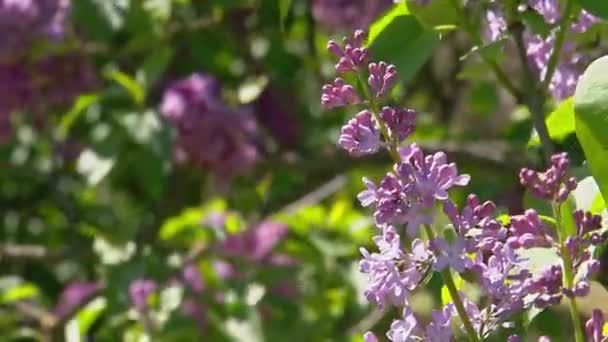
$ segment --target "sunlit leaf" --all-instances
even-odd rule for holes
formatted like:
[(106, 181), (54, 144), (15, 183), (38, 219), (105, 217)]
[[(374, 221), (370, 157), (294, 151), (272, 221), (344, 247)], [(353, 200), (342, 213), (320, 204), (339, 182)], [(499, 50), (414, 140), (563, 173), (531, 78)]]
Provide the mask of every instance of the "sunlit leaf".
[(599, 187), (604, 199), (608, 196), (608, 154), (608, 136), (606, 133), (608, 130), (608, 57), (602, 57), (591, 64), (580, 79), (574, 97), (575, 122), (576, 134), (583, 149), (592, 174)]

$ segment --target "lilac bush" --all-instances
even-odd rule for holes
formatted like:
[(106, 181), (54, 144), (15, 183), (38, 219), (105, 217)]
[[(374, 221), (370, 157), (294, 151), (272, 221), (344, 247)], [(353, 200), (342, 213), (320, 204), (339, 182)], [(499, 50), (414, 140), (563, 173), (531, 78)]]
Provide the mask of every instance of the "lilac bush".
[[(372, 57), (365, 45), (365, 32), (358, 30), (341, 45), (334, 41), (328, 42), (328, 50), (339, 58), (335, 70), (341, 74), (353, 74), (358, 81), (357, 87), (348, 85), (348, 97), (361, 99), (362, 110), (343, 127), (339, 142), (341, 147), (354, 156), (375, 153), (382, 149), (388, 150), (395, 163), (392, 170), (376, 184), (364, 177), (366, 189), (358, 195), (361, 205), (372, 208), (378, 233), (373, 239), (377, 252), (361, 248), (362, 257), (359, 270), (368, 276), (367, 299), (380, 308), (392, 306), (402, 310), (403, 315), (392, 323), (386, 337), (392, 341), (448, 341), (463, 333), (472, 341), (487, 339), (499, 327), (513, 319), (516, 314), (534, 307), (541, 308), (558, 304), (565, 298), (569, 301), (578, 342), (582, 339), (582, 326), (577, 309), (577, 298), (589, 294), (589, 277), (599, 269), (599, 261), (592, 256), (591, 248), (606, 241), (600, 234), (601, 218), (588, 212), (563, 210), (563, 205), (577, 185), (575, 178), (568, 176), (569, 159), (565, 153), (555, 154), (548, 169), (544, 171), (521, 169), (520, 183), (529, 190), (531, 195), (552, 205), (555, 222), (548, 225), (533, 208), (520, 215), (512, 215), (506, 221), (497, 219), (493, 202), (482, 202), (475, 194), (469, 195), (466, 206), (460, 211), (450, 199), (451, 188), (466, 186), (470, 180), (469, 175), (459, 174), (456, 164), (449, 162), (447, 154), (441, 151), (427, 155), (416, 143), (402, 144), (413, 131), (415, 117), (414, 110), (379, 106), (380, 101), (384, 102), (397, 72), (396, 68), (386, 62), (369, 62), (369, 69), (364, 66)], [(452, 300), (440, 310), (432, 312), (432, 319), (426, 326), (413, 314), (410, 298), (425, 282), (433, 272), (439, 272)], [(486, 299), (481, 307), (469, 299), (455, 285), (454, 277), (472, 271)], [(547, 265), (539, 274), (531, 269), (525, 251), (532, 248), (546, 249), (561, 257), (561, 263)], [(586, 328), (589, 340), (599, 340), (601, 315), (596, 311)], [(543, 12), (548, 21), (556, 14), (551, 2), (535, 2), (532, 7)], [(437, 225), (442, 208), (451, 223), (449, 235)], [(569, 234), (564, 219), (567, 215), (575, 224), (575, 233)], [(367, 341), (378, 341), (377, 336), (368, 331), (363, 338)], [(335, 105), (349, 105), (360, 101), (334, 100)], [(344, 80), (339, 78), (333, 83), (345, 86)], [(321, 102), (328, 103), (325, 90)], [(519, 340), (514, 334), (509, 341)], [(457, 331), (452, 330), (453, 320)], [(355, 88), (360, 94), (353, 94)]]

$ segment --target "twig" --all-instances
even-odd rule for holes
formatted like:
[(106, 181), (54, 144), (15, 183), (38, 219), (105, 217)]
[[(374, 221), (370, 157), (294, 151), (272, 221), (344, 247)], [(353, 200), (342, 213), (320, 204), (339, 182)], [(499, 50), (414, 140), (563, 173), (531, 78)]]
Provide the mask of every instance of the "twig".
[(528, 107), (533, 117), (534, 126), (539, 136), (545, 159), (548, 163), (554, 150), (554, 147), (549, 134), (544, 115), (542, 99), (542, 90), (538, 88), (538, 84), (535, 80), (534, 74), (528, 62), (523, 36), (524, 25), (519, 22), (508, 26), (513, 35), (516, 43), (519, 58), (523, 68), (525, 80), (528, 89), (524, 101)]

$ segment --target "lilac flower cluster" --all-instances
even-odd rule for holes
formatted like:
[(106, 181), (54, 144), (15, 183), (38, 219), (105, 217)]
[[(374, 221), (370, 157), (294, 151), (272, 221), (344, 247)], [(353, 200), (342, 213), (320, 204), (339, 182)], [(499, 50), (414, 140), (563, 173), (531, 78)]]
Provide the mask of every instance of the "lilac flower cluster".
[(164, 94), (160, 109), (165, 118), (176, 126), (178, 134), (177, 142), (175, 146), (176, 158), (181, 161), (189, 161), (203, 168), (207, 168), (220, 179), (230, 178), (251, 169), (259, 157), (259, 152), (255, 142), (257, 131), (255, 120), (249, 108), (231, 109), (222, 102), (220, 86), (216, 79), (208, 75), (200, 74), (193, 74), (171, 84)]
[(55, 317), (64, 318), (82, 305), (101, 289), (100, 285), (98, 283), (88, 282), (74, 282), (67, 285), (61, 293), (59, 300), (55, 306), (51, 311)]
[[(467, 185), (471, 177), (459, 173), (456, 164), (448, 162), (445, 152), (426, 155), (416, 143), (403, 146), (403, 142), (414, 130), (415, 112), (408, 109), (380, 108), (378, 102), (390, 91), (397, 69), (384, 62), (372, 63), (365, 68), (370, 56), (364, 45), (364, 32), (356, 31), (353, 37), (345, 38), (343, 47), (331, 40), (327, 48), (340, 59), (335, 69), (339, 73), (355, 73), (360, 82), (359, 87), (366, 96), (358, 94), (355, 87), (338, 80), (341, 89), (348, 87), (348, 97), (358, 101), (345, 101), (340, 92), (324, 91), (322, 101), (328, 108), (357, 102), (366, 107), (344, 126), (338, 143), (353, 156), (375, 153), (385, 147), (396, 160), (393, 169), (376, 184), (367, 178), (363, 179), (366, 189), (357, 196), (364, 207), (371, 207), (379, 232), (373, 239), (377, 252), (361, 247), (360, 271), (367, 275), (369, 282), (365, 294), (369, 301), (380, 307), (392, 306), (403, 309), (403, 317), (394, 321), (386, 335), (390, 341), (452, 341), (452, 319), (458, 316), (469, 337), (484, 339), (499, 328), (514, 314), (534, 306), (541, 308), (559, 303), (564, 296), (572, 299), (589, 294), (589, 277), (599, 269), (599, 262), (593, 259), (590, 248), (604, 241), (599, 232), (601, 221), (598, 216), (578, 211), (559, 215), (572, 215), (576, 225), (576, 235), (556, 241), (549, 225), (545, 223), (534, 209), (528, 209), (523, 214), (510, 216), (507, 221), (497, 219), (493, 202), (482, 202), (476, 195), (470, 194), (462, 211), (449, 198), (449, 189)], [(452, 272), (472, 274), (483, 292), (485, 307), (479, 307), (460, 293), (450, 293), (455, 300), (440, 311), (433, 312), (433, 318), (426, 326), (419, 323), (409, 307), (409, 297), (422, 286), (434, 271), (440, 272), (446, 283), (452, 282)], [(577, 186), (575, 179), (567, 176), (569, 163), (565, 153), (552, 156), (550, 168), (541, 172), (525, 169), (520, 172), (520, 181), (533, 195), (558, 207)], [(551, 265), (538, 274), (530, 271), (524, 251), (532, 248), (545, 248), (562, 257), (564, 263)], [(433, 226), (436, 222), (437, 207), (442, 207), (453, 228), (452, 233), (438, 236)], [(366, 341), (378, 341), (371, 331), (364, 336)], [(516, 341), (520, 337), (512, 336), (509, 340)], [(407, 246), (402, 241), (412, 241)]]
[(315, 20), (328, 28), (336, 30), (350, 30), (357, 27), (365, 27), (392, 4), (392, 0), (312, 0), (312, 13)]
[(34, 124), (44, 119), (43, 115), (52, 108), (68, 106), (78, 94), (92, 90), (96, 84), (94, 68), (80, 53), (68, 52), (61, 54), (44, 54), (44, 50), (35, 58), (26, 54), (37, 40), (55, 41), (63, 39), (68, 28), (67, 21), (70, 12), (71, 0), (48, 0), (26, 1), (0, 0), (0, 94), (0, 143), (7, 143), (12, 136), (12, 114), (23, 112), (34, 115)]
[[(573, 41), (566, 41), (561, 48), (559, 62), (549, 83), (549, 89), (554, 99), (561, 100), (573, 95), (576, 85), (584, 67), (590, 61), (582, 54), (577, 51), (577, 44)], [(524, 41), (529, 62), (537, 76), (541, 80), (545, 78), (548, 72), (549, 62), (556, 43), (556, 29), (554, 29), (545, 37), (527, 29), (524, 34)], [(558, 0), (527, 0), (527, 7), (542, 16), (546, 22), (554, 27), (561, 21), (562, 12)], [(491, 9), (486, 14), (486, 36), (490, 41), (495, 41), (503, 37), (507, 27), (506, 21), (501, 9)], [(579, 34), (586, 31), (600, 20), (583, 9), (578, 16), (570, 24), (568, 34)]]
[(153, 280), (147, 279), (139, 279), (132, 282), (129, 287), (129, 297), (134, 307), (140, 312), (145, 312), (148, 308), (148, 298), (156, 291), (157, 285)]
[(66, 28), (66, 20), (69, 14), (71, 5), (69, 0), (44, 0), (28, 1), (0, 0), (0, 63), (10, 60), (15, 60), (24, 54), (35, 40), (40, 39), (62, 39)]

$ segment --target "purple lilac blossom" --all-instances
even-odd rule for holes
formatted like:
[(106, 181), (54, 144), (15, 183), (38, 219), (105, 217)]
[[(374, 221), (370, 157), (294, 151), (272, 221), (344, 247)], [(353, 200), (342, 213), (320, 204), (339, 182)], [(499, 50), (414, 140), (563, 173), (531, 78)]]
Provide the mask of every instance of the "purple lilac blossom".
[(13, 61), (17, 59), (28, 50), (33, 42), (38, 39), (60, 39), (64, 36), (66, 23), (71, 7), (70, 0), (0, 0), (0, 62)]
[(367, 331), (363, 336), (363, 338), (364, 342), (378, 342), (378, 339), (374, 333), (370, 331)]
[(336, 78), (332, 84), (327, 84), (323, 86), (322, 91), (321, 102), (326, 109), (329, 109), (337, 107), (359, 103), (361, 101), (359, 96), (353, 86), (347, 84), (345, 80), (341, 78)]
[(591, 318), (587, 321), (585, 325), (585, 329), (587, 337), (587, 341), (592, 342), (604, 342), (608, 340), (608, 336), (604, 334), (604, 325), (605, 321), (603, 313), (600, 309), (594, 309)]
[[(577, 51), (578, 47), (573, 41), (566, 41), (560, 52), (560, 58), (549, 84), (549, 91), (556, 100), (561, 100), (573, 95), (578, 80), (584, 67), (590, 61), (585, 56)], [(555, 41), (555, 29), (546, 37), (536, 34), (529, 29), (524, 32), (524, 42), (528, 59), (539, 80), (545, 79), (550, 58), (553, 52)], [(492, 8), (486, 14), (486, 20), (485, 35), (488, 40), (495, 41), (501, 38), (507, 29), (502, 8)], [(528, 6), (542, 16), (547, 23), (555, 26), (561, 18), (561, 11), (558, 0), (528, 0)], [(599, 22), (598, 18), (583, 10), (571, 24), (569, 29), (570, 33), (578, 34), (586, 31), (593, 25)]]
[(452, 304), (446, 304), (442, 310), (433, 310), (432, 314), (432, 318), (431, 322), (427, 326), (425, 332), (425, 341), (433, 342), (437, 342), (452, 341), (452, 333), (451, 322), (455, 312)]
[(377, 99), (382, 97), (390, 91), (394, 85), (397, 79), (397, 70), (394, 65), (383, 62), (377, 63), (370, 63), (368, 67), (369, 69), (369, 74), (368, 83), (372, 92), (373, 96)]
[(419, 329), (418, 322), (412, 311), (409, 307), (405, 307), (407, 308), (403, 309), (402, 319), (393, 321), (387, 334), (388, 340), (395, 342), (407, 342), (413, 340), (412, 336), (414, 336), (415, 332)]
[(200, 74), (194, 74), (186, 78), (173, 82), (165, 92), (160, 109), (163, 115), (178, 128), (178, 138), (176, 144), (176, 156), (178, 160), (187, 160), (201, 167), (210, 169), (214, 175), (221, 179), (227, 179), (250, 170), (258, 159), (259, 152), (254, 140), (257, 134), (256, 123), (251, 111), (247, 108), (232, 109), (225, 106), (221, 99), (221, 95), (219, 85), (213, 77)]
[(45, 119), (44, 114), (53, 108), (69, 106), (77, 95), (94, 89), (97, 83), (93, 66), (82, 55), (69, 53), (64, 55), (47, 56), (37, 61), (26, 64), (21, 62), (0, 64), (0, 116), (0, 143), (7, 143), (12, 136), (11, 116), (17, 113), (25, 113), (33, 115), (32, 122), (36, 124)]
[(522, 215), (517, 215), (511, 216), (511, 226), (509, 229), (509, 236), (507, 239), (507, 243), (512, 249), (523, 248), (528, 249), (534, 247), (550, 247), (553, 241), (549, 235), (544, 232), (543, 223), (537, 213), (534, 209), (529, 209)]
[(458, 272), (464, 272), (467, 267), (469, 267), (470, 260), (466, 255), (466, 249), (465, 251), (466, 244), (463, 238), (457, 238), (454, 242), (450, 243), (443, 238), (438, 238), (433, 240), (430, 246), (436, 256), (433, 266), (437, 271), (443, 271), (447, 266), (451, 267)]
[(314, 19), (326, 27), (333, 29), (345, 29), (350, 30), (361, 27), (365, 27), (369, 24), (379, 15), (391, 5), (392, 0), (312, 0), (312, 12)]
[(182, 277), (185, 284), (196, 293), (202, 293), (205, 287), (202, 276), (198, 268), (195, 264), (187, 264), (182, 271)]
[(405, 108), (401, 109), (396, 109), (387, 106), (382, 108), (380, 112), (380, 116), (384, 123), (387, 125), (391, 139), (395, 140), (399, 143), (407, 139), (408, 136), (412, 134), (414, 130), (417, 113), (413, 110)]
[(156, 289), (156, 284), (154, 281), (147, 279), (139, 279), (134, 281), (130, 284), (129, 291), (129, 296), (131, 301), (134, 306), (138, 311), (142, 312), (146, 311), (148, 306), (147, 302), (148, 298)]
[(407, 303), (409, 292), (415, 288), (422, 279), (422, 275), (417, 269), (415, 263), (410, 262), (405, 252), (401, 250), (399, 236), (392, 227), (386, 227), (381, 235), (374, 236), (374, 241), (379, 250), (379, 253), (371, 253), (361, 247), (361, 251), (363, 258), (358, 265), (362, 273), (368, 274), (369, 282), (366, 292), (366, 296), (370, 302), (374, 303), (381, 307), (388, 305), (402, 306)]
[(527, 188), (534, 197), (546, 200), (553, 200), (559, 203), (565, 201), (568, 196), (576, 187), (577, 183), (574, 177), (567, 177), (567, 170), (569, 165), (569, 161), (566, 153), (560, 153), (551, 156), (551, 165), (545, 172), (539, 172), (524, 168), (521, 171), (519, 176), (521, 184)]
[(468, 184), (470, 177), (466, 175), (459, 175), (455, 163), (447, 163), (447, 156), (442, 152), (438, 152), (433, 155), (425, 156), (420, 148), (414, 143), (405, 148), (400, 148), (401, 163), (395, 165), (395, 171), (383, 178), (377, 187), (373, 183), (366, 181), (367, 189), (357, 196), (368, 205), (375, 204), (375, 211), (374, 216), (378, 225), (391, 224), (408, 224), (408, 234), (414, 236), (417, 232), (420, 224), (432, 224), (432, 218), (426, 211), (434, 206), (436, 201), (444, 201), (448, 199), (448, 190), (455, 186), (463, 186)]
[(339, 142), (340, 146), (349, 152), (352, 156), (359, 156), (368, 154), (372, 154), (378, 151), (381, 145), (380, 132), (376, 126), (372, 113), (368, 110), (364, 110), (359, 113), (344, 126), (342, 127), (341, 134), (339, 138)]
[(343, 40), (343, 46), (340, 46), (337, 42), (330, 40), (327, 45), (327, 50), (338, 58), (338, 62), (335, 66), (337, 73), (358, 72), (364, 68), (365, 68), (369, 58), (369, 51), (363, 45), (367, 38), (367, 32), (357, 29), (351, 37), (345, 37)]
[(57, 304), (51, 311), (56, 317), (63, 317), (72, 312), (87, 301), (92, 296), (100, 290), (99, 284), (90, 282), (74, 282), (67, 285), (64, 289)]
[(265, 260), (270, 257), (273, 249), (278, 243), (284, 239), (288, 231), (287, 225), (271, 221), (265, 221), (253, 227), (244, 232), (237, 234), (228, 236), (221, 245), (221, 250), (225, 255), (244, 258), (251, 261), (260, 262)]

